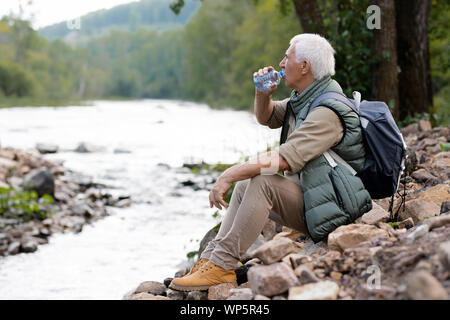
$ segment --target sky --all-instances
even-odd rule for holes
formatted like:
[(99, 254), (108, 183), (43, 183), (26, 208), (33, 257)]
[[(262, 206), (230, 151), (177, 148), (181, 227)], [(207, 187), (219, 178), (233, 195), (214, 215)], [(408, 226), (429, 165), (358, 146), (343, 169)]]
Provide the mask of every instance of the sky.
[[(90, 12), (102, 9), (107, 9), (122, 4), (137, 1), (129, 0), (32, 0), (32, 4), (25, 12), (25, 18), (30, 19), (31, 17), (33, 27), (37, 29), (45, 26), (64, 21), (71, 20)], [(11, 11), (15, 13), (19, 13), (19, 3), (27, 4), (30, 0), (0, 0), (0, 17), (10, 13)]]

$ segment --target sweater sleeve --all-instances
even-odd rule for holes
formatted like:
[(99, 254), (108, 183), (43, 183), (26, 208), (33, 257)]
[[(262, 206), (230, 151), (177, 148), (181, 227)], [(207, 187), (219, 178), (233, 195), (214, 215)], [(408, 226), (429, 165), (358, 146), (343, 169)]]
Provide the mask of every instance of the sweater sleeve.
[(274, 106), (272, 114), (267, 123), (267, 126), (272, 129), (280, 128), (283, 124), (284, 116), (286, 111), (287, 103), (288, 102), (290, 98), (287, 98), (281, 101), (273, 101)]
[(278, 152), (285, 160), (289, 164), (290, 170), (286, 170), (288, 174), (295, 174), (304, 167), (306, 163), (316, 158), (335, 145), (341, 140), (343, 133), (343, 128), (340, 120), (336, 114), (331, 110), (325, 107), (318, 107), (311, 111), (301, 125), (289, 135), (285, 143), (278, 147)]

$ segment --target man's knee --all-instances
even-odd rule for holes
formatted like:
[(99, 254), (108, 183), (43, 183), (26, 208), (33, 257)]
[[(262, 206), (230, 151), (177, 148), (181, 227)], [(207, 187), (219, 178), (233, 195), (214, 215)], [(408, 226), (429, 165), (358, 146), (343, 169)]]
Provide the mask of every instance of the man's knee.
[(250, 179), (250, 184), (258, 186), (263, 186), (269, 184), (271, 179), (273, 179), (273, 175), (256, 175)]
[(233, 194), (237, 194), (241, 196), (243, 195), (248, 185), (249, 181), (249, 179), (246, 180), (238, 181), (235, 186), (233, 192)]

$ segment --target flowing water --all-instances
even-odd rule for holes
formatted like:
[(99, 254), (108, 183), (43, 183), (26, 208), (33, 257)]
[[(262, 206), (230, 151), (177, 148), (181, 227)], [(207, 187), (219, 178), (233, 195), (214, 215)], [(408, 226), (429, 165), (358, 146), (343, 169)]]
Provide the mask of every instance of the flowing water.
[[(49, 239), (49, 244), (41, 245), (35, 253), (0, 257), (0, 299), (121, 299), (123, 295), (145, 280), (161, 281), (174, 275), (189, 251), (196, 250), (203, 235), (219, 221), (212, 216), (216, 209), (209, 207), (208, 190), (195, 191), (190, 187), (183, 187), (181, 181), (200, 179), (181, 165), (187, 162), (228, 163), (241, 161), (245, 156), (264, 151), (278, 140), (280, 129), (272, 130), (258, 124), (254, 115), (246, 111), (214, 110), (205, 105), (179, 101), (157, 100), (136, 101), (96, 101), (89, 107), (78, 106), (59, 108), (48, 107), (0, 109), (0, 146), (24, 149), (32, 148), (38, 143), (57, 144), (61, 150), (57, 153), (45, 156), (52, 160), (63, 160), (66, 167), (91, 176), (98, 182), (108, 185), (118, 194), (132, 195), (133, 204), (125, 209), (109, 208), (111, 215), (84, 227), (81, 233), (54, 234)], [(102, 148), (89, 154), (72, 152), (82, 141)]]

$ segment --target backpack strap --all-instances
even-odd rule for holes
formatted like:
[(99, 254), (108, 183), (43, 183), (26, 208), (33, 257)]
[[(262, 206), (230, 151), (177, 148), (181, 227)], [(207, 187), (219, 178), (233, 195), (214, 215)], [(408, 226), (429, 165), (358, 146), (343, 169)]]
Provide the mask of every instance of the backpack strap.
[(284, 116), (281, 134), (280, 139), (280, 144), (278, 145), (282, 145), (287, 139), (287, 137), (289, 129), (289, 123), (290, 115), (294, 113), (292, 109), (292, 106), (290, 101), (288, 101), (286, 107), (286, 111)]

